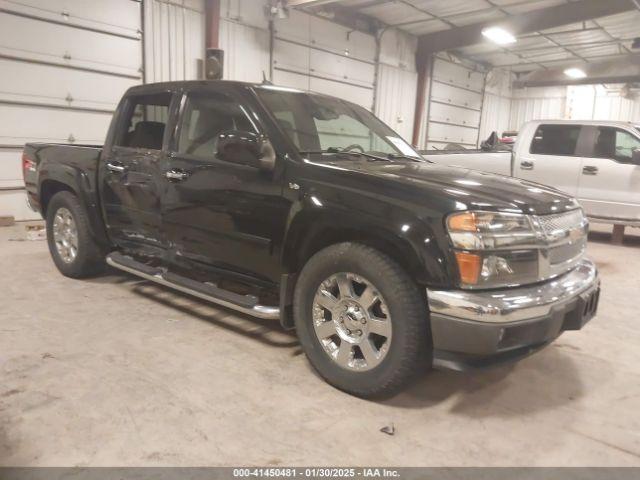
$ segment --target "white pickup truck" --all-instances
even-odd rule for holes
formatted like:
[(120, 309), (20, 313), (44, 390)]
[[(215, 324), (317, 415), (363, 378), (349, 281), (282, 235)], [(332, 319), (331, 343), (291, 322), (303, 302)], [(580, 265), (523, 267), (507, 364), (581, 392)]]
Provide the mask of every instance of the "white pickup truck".
[(518, 177), (554, 187), (578, 198), (586, 213), (594, 222), (621, 225), (640, 226), (640, 125), (627, 122), (603, 121), (576, 121), (545, 120), (527, 122), (520, 130), (512, 152), (452, 151), (422, 151), (424, 158), (435, 162)]

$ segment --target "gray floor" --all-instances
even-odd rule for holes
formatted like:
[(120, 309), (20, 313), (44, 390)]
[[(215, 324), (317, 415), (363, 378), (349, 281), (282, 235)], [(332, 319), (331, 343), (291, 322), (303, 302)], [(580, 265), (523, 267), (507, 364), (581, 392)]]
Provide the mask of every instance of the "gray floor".
[[(625, 247), (608, 245), (609, 234), (595, 234), (588, 250), (599, 265), (604, 283), (600, 313), (583, 331), (566, 333), (554, 345), (514, 366), (471, 374), (432, 372), (395, 399), (375, 403), (353, 398), (329, 387), (312, 372), (294, 337), (280, 331), (276, 323), (245, 318), (118, 273), (87, 281), (74, 281), (57, 274), (43, 241), (24, 241), (24, 225), (0, 229), (0, 465), (266, 465), (307, 464), (445, 466), (472, 465), (565, 465), (640, 466), (640, 330), (636, 304), (640, 299), (640, 237), (628, 237)], [(388, 436), (378, 430), (393, 422), (397, 434)]]

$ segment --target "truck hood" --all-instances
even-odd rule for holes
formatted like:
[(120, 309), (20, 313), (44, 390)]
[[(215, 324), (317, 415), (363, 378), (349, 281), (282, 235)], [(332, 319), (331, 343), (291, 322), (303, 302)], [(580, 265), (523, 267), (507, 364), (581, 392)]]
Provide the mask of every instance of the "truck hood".
[(409, 189), (419, 196), (415, 201), (423, 202), (429, 198), (448, 197), (456, 204), (457, 209), (480, 209), (495, 210), (533, 214), (550, 214), (576, 208), (578, 204), (571, 196), (551, 187), (511, 177), (495, 174), (425, 162), (400, 161), (386, 162), (361, 159), (331, 161), (325, 156), (322, 162), (313, 163), (318, 166), (324, 165), (360, 176), (365, 176), (376, 185), (380, 182), (403, 186), (407, 194)]

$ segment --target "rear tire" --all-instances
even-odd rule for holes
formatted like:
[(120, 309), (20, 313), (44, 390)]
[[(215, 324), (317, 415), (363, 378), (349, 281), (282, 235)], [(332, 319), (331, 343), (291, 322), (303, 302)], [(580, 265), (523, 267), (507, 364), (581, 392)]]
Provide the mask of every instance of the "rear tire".
[(73, 278), (83, 278), (96, 275), (102, 272), (105, 268), (104, 255), (101, 249), (92, 237), (86, 212), (79, 200), (73, 193), (66, 191), (55, 193), (48, 204), (46, 216), (46, 226), (48, 246), (53, 260), (57, 268), (63, 275)]
[[(303, 349), (312, 365), (327, 382), (345, 392), (364, 398), (387, 397), (396, 393), (418, 374), (427, 371), (431, 364), (432, 350), (425, 295), (398, 264), (382, 253), (370, 247), (354, 243), (341, 243), (326, 248), (315, 254), (302, 269), (294, 292), (294, 316), (297, 333)], [(340, 353), (343, 345), (348, 353)]]

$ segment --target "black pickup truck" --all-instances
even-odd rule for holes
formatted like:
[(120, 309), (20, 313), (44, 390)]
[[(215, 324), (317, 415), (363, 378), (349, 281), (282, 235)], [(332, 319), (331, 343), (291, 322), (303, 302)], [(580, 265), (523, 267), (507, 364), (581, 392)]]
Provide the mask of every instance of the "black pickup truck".
[(588, 224), (577, 201), (557, 190), (513, 178), (432, 164), (366, 109), (337, 98), (270, 85), (220, 81), (192, 81), (135, 86), (126, 92), (114, 115), (104, 146), (43, 144), (26, 144), (22, 160), (30, 205), (46, 219), (49, 250), (58, 269), (66, 276), (77, 278), (98, 274), (107, 265), (249, 315), (279, 320), (285, 329), (294, 329), (310, 362), (330, 384), (360, 397), (388, 395), (399, 390), (413, 376), (433, 366), (460, 369), (479, 367), (519, 359), (550, 343), (564, 331), (580, 329), (596, 312), (600, 282), (595, 265), (584, 257)]

